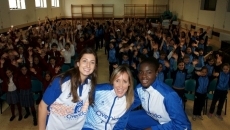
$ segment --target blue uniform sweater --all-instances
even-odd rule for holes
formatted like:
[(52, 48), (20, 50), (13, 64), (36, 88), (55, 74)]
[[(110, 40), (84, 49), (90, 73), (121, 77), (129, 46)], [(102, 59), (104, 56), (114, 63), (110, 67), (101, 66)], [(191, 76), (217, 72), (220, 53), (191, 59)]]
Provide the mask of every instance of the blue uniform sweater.
[(113, 49), (110, 49), (109, 51), (109, 55), (108, 53), (109, 57), (107, 58), (109, 58), (109, 62), (114, 62), (112, 63), (117, 62), (116, 53), (116, 51), (114, 47)]
[(172, 73), (173, 82), (173, 86), (177, 88), (184, 88), (185, 86), (185, 82), (187, 75), (187, 71), (185, 69), (181, 71), (181, 70), (178, 69)]
[(229, 86), (229, 82), (230, 74), (228, 73), (220, 72), (217, 85), (217, 89), (220, 90), (228, 90)]
[(202, 76), (198, 77), (196, 85), (197, 85), (196, 93), (197, 92), (201, 94), (203, 94), (207, 93), (208, 83), (209, 85), (209, 80), (208, 76)]

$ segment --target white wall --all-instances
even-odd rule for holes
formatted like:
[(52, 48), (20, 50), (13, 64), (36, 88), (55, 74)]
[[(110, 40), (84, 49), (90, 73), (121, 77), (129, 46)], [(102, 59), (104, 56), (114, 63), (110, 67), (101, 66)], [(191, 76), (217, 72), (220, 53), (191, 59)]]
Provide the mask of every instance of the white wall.
[[(114, 4), (114, 18), (118, 17), (119, 18), (123, 17), (124, 13), (124, 4), (152, 4), (163, 5), (168, 4), (168, 0), (60, 0), (60, 7), (56, 8), (51, 8), (51, 0), (47, 0), (47, 8), (35, 8), (35, 1), (33, 0), (25, 0), (26, 5), (26, 9), (22, 10), (9, 10), (9, 7), (8, 0), (1, 0), (0, 5), (0, 32), (4, 32), (12, 25), (20, 27), (22, 27), (26, 25), (33, 24), (37, 22), (38, 16), (42, 20), (44, 20), (46, 15), (50, 18), (61, 17), (71, 17), (71, 4), (77, 5), (90, 4)], [(147, 11), (149, 11), (148, 8)]]
[(76, 5), (93, 4), (114, 4), (114, 17), (123, 17), (124, 13), (124, 4), (167, 4), (168, 0), (63, 0), (63, 4), (62, 2), (63, 8), (62, 13), (63, 13), (65, 17), (71, 17), (71, 4)]
[(200, 10), (201, 0), (170, 0), (169, 6), (170, 4), (170, 9), (173, 13), (177, 14), (178, 18), (179, 18), (182, 20), (191, 22), (197, 24), (208, 26), (210, 26), (217, 29), (221, 29), (225, 30), (230, 31), (230, 23), (229, 25), (230, 19), (230, 12), (227, 12), (227, 0), (217, 0), (216, 11), (214, 11)]
[(9, 10), (9, 7), (8, 0), (1, 0), (0, 9), (0, 31), (4, 30), (5, 32), (5, 29), (10, 27), (11, 25), (15, 25), (15, 26), (19, 25), (23, 25), (33, 23), (37, 21), (37, 20), (39, 16), (41, 20), (45, 20), (45, 16), (47, 16), (50, 18), (61, 17), (62, 14), (61, 13), (62, 0), (60, 0), (60, 7), (56, 8), (51, 8), (51, 0), (47, 0), (47, 8), (35, 8), (35, 1), (33, 0), (25, 0), (26, 5), (26, 9), (22, 10)]

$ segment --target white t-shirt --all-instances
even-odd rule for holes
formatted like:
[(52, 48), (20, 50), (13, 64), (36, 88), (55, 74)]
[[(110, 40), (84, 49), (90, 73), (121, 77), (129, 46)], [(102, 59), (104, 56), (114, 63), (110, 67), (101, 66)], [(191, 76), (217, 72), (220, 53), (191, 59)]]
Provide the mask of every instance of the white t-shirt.
[(16, 87), (13, 81), (13, 77), (11, 77), (9, 81), (8, 87), (8, 91), (11, 92), (16, 90)]
[[(46, 130), (81, 130), (84, 124), (87, 111), (88, 107), (88, 94), (91, 88), (91, 83), (89, 79), (87, 79), (87, 83), (82, 85), (78, 87), (78, 92), (77, 92), (81, 100), (75, 103), (72, 102), (72, 96), (70, 93), (71, 80), (69, 79), (62, 84), (60, 89), (59, 81), (60, 83), (60, 78), (56, 78), (52, 83), (47, 89), (45, 93), (44, 92), (43, 100), (46, 104), (50, 105), (49, 107), (49, 111), (50, 113), (47, 119), (47, 121)], [(52, 101), (54, 100), (55, 96), (59, 95), (53, 103)]]

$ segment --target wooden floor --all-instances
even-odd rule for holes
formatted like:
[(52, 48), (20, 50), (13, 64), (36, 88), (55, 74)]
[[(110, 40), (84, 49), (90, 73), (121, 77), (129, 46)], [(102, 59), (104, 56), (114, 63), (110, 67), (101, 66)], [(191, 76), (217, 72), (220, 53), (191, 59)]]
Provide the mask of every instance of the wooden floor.
[[(186, 110), (185, 110), (188, 116), (188, 117), (192, 124), (192, 129), (195, 130), (230, 130), (230, 102), (228, 101), (227, 111), (227, 115), (225, 115), (223, 116), (224, 120), (222, 121), (221, 121), (215, 117), (214, 117), (211, 119), (209, 119), (206, 115), (202, 116), (204, 117), (204, 120), (200, 120), (198, 119), (195, 121), (192, 120), (192, 113), (193, 101), (188, 101), (186, 104)], [(16, 117), (14, 121), (10, 122), (9, 120), (11, 116), (11, 113), (9, 108), (7, 104), (4, 104), (3, 108), (3, 112), (0, 116), (0, 130), (33, 130), (38, 128), (36, 127), (34, 127), (32, 122), (32, 116), (29, 116), (29, 118), (19, 121), (17, 120), (18, 116)], [(107, 82), (109, 81), (108, 76), (109, 72), (108, 71), (108, 62), (105, 54), (104, 53), (104, 48), (103, 50), (99, 50), (98, 54), (99, 64), (99, 69), (98, 71), (99, 75), (98, 82), (100, 83)], [(228, 92), (228, 97), (230, 97), (230, 95)], [(211, 101), (209, 101), (209, 106), (211, 103)]]

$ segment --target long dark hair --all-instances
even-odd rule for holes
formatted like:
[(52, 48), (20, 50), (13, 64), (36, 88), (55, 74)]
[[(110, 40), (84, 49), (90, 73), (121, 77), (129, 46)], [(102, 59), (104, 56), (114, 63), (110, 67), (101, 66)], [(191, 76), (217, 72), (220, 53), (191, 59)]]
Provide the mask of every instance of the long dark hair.
[[(13, 76), (13, 69), (11, 68), (6, 68), (5, 71), (5, 75), (7, 71), (10, 71), (12, 74)], [(8, 85), (10, 82), (10, 77), (7, 76), (8, 81), (7, 82)]]
[(62, 84), (65, 78), (69, 76), (71, 79), (71, 94), (73, 98), (72, 101), (73, 102), (75, 103), (79, 101), (79, 97), (77, 93), (77, 90), (81, 83), (85, 81), (81, 81), (79, 67), (75, 64), (78, 62), (80, 62), (80, 60), (83, 56), (85, 54), (93, 54), (95, 58), (96, 62), (94, 71), (88, 76), (91, 80), (91, 89), (89, 93), (89, 104), (91, 105), (94, 101), (93, 97), (93, 93), (95, 89), (95, 87), (97, 83), (97, 72), (98, 60), (96, 52), (91, 48), (87, 48), (83, 49), (76, 59), (74, 68), (67, 71), (59, 75), (60, 78), (61, 76), (61, 84)]

